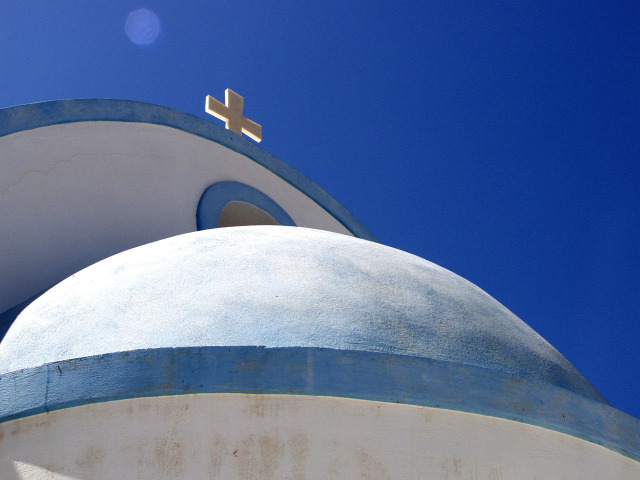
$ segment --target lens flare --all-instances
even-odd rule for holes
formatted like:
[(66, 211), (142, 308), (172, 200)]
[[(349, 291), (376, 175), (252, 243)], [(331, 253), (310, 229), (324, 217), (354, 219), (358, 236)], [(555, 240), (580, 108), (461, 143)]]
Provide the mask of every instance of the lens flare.
[(141, 46), (147, 46), (152, 44), (157, 38), (160, 33), (161, 27), (159, 18), (155, 13), (145, 8), (132, 11), (128, 15), (125, 24), (125, 33), (134, 44)]

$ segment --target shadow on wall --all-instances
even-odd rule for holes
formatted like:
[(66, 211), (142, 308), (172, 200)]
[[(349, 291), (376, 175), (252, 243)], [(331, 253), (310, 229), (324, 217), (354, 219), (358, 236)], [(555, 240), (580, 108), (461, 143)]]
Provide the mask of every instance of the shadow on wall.
[(42, 291), (21, 303), (6, 311), (0, 314), (0, 343), (10, 327), (19, 314), (30, 304), (48, 290), (48, 289)]

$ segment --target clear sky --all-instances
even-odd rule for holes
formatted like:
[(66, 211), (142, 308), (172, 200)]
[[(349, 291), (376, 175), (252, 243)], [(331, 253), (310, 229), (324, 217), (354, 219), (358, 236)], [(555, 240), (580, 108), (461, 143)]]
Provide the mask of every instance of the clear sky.
[(434, 1), (239, 1), (20, 1), (0, 0), (0, 107), (65, 98), (121, 98), (157, 103), (219, 122), (203, 112), (207, 93), (223, 101), (225, 87), (245, 96), (245, 115), (264, 126), (261, 146), (295, 167), (334, 196), (376, 234), (383, 243), (422, 256), (472, 281), (508, 307), (566, 356), (615, 407), (640, 418), (640, 80), (640, 3), (633, 1), (438, 2)]

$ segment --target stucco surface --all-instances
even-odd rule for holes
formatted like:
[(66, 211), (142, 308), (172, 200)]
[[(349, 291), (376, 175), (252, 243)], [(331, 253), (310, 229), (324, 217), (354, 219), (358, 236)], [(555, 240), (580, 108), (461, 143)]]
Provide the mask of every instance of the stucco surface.
[(0, 373), (62, 360), (127, 350), (168, 347), (211, 346), (317, 347), (418, 356), (497, 370), (548, 383), (602, 401), (602, 397), (563, 356), (510, 311), (470, 282), (424, 259), (376, 243), (322, 231), (291, 227), (238, 227), (185, 234), (120, 253), (75, 274), (41, 296), (21, 313), (0, 345)]
[(533, 426), (490, 417), (430, 408), (337, 398), (275, 395), (206, 394), (135, 399), (104, 403), (57, 411), (0, 424), (0, 477), (7, 480), (148, 478), (159, 479), (377, 479), (476, 479), (523, 480), (556, 479), (632, 480), (640, 477), (640, 463), (580, 439)]

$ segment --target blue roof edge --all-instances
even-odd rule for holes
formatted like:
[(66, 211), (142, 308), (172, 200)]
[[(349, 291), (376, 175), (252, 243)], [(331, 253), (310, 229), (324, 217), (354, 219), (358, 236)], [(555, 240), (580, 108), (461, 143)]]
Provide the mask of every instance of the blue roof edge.
[(59, 124), (93, 121), (111, 121), (154, 124), (174, 128), (210, 140), (245, 156), (269, 170), (302, 192), (313, 200), (358, 238), (379, 242), (374, 234), (348, 210), (324, 190), (297, 170), (280, 159), (247, 139), (220, 126), (190, 114), (167, 107), (139, 101), (110, 99), (65, 99), (28, 104), (0, 109), (0, 137), (23, 131)]
[[(440, 408), (501, 418), (533, 425), (567, 434), (602, 446), (640, 462), (640, 420), (605, 404), (552, 385), (488, 369), (418, 357), (357, 351), (302, 347), (274, 348), (237, 346), (233, 347), (190, 347), (135, 350), (60, 361), (0, 375), (0, 423), (52, 411), (88, 404), (133, 398), (208, 393), (284, 394), (338, 397)], [(247, 370), (247, 361), (254, 367)]]

